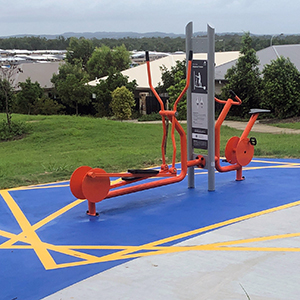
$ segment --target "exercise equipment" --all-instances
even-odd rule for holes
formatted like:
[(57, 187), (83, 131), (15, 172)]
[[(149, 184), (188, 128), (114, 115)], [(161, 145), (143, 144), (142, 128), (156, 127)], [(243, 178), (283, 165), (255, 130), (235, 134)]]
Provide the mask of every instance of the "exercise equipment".
[(221, 166), (220, 161), (220, 130), (221, 126), (227, 115), (232, 105), (242, 105), (242, 100), (232, 91), (230, 91), (232, 97), (226, 100), (221, 100), (215, 97), (215, 101), (221, 104), (225, 104), (215, 124), (215, 165), (216, 169), (220, 172), (236, 171), (236, 180), (240, 181), (244, 179), (242, 175), (242, 167), (248, 165), (251, 161), (253, 157), (254, 153), (254, 146), (258, 143), (254, 137), (247, 138), (260, 113), (270, 112), (270, 110), (262, 109), (251, 109), (250, 112), (251, 116), (241, 136), (241, 137), (234, 136), (229, 139), (226, 145), (225, 149), (225, 153), (226, 161), (231, 165), (227, 166)]
[[(184, 130), (177, 119), (177, 105), (182, 98), (189, 86), (190, 81), (192, 58), (192, 50), (189, 54), (186, 83), (184, 88), (175, 102), (172, 110), (165, 110), (164, 105), (162, 100), (152, 85), (150, 66), (149, 53), (146, 51), (146, 59), (148, 79), (150, 88), (161, 106), (160, 114), (162, 118), (163, 131), (163, 135), (161, 147), (162, 159), (162, 163), (160, 170), (144, 169), (129, 169), (127, 173), (108, 173), (99, 168), (92, 168), (88, 166), (83, 166), (76, 169), (73, 173), (70, 180), (70, 188), (72, 193), (77, 199), (88, 199), (88, 209), (87, 214), (93, 216), (97, 215), (95, 204), (105, 199), (166, 185), (175, 183), (184, 179), (187, 173), (188, 167), (195, 166), (202, 168), (205, 166), (205, 160), (203, 156), (199, 155), (194, 160), (187, 161), (187, 138)], [(165, 146), (167, 135), (166, 120), (169, 120), (171, 125), (171, 137), (173, 150), (172, 163), (170, 167), (166, 162), (165, 151)], [(176, 159), (176, 152), (175, 129), (180, 137), (181, 171), (178, 175), (175, 165)], [(121, 178), (117, 183), (111, 184), (110, 178)], [(145, 183), (139, 183), (139, 182), (151, 178), (158, 179)]]
[[(188, 160), (187, 139), (185, 132), (177, 119), (177, 106), (190, 85), (191, 78), (192, 60), (193, 52), (189, 51), (186, 84), (184, 88), (175, 102), (172, 110), (165, 110), (164, 103), (152, 85), (150, 66), (149, 53), (146, 53), (147, 74), (150, 88), (160, 105), (160, 114), (162, 118), (163, 136), (161, 145), (162, 163), (159, 170), (153, 169), (130, 169), (124, 173), (108, 173), (104, 170), (100, 168), (94, 168), (87, 166), (81, 166), (74, 171), (70, 179), (70, 188), (72, 193), (77, 199), (88, 199), (88, 209), (87, 214), (91, 216), (97, 216), (96, 203), (105, 199), (179, 182), (185, 178), (187, 174), (188, 168), (208, 168), (205, 156), (201, 155), (197, 155), (194, 159)], [(236, 180), (243, 180), (242, 171), (242, 167), (247, 165), (252, 160), (256, 143), (256, 139), (248, 136), (260, 112), (269, 112), (268, 110), (260, 109), (253, 109), (250, 111), (251, 117), (241, 137), (232, 136), (227, 143), (225, 150), (226, 161), (231, 165), (227, 166), (221, 166), (220, 159), (220, 128), (232, 105), (240, 105), (243, 101), (233, 92), (231, 92), (232, 97), (225, 101), (215, 98), (215, 102), (225, 104), (215, 124), (215, 168), (220, 172), (236, 171)], [(166, 121), (169, 121), (171, 125), (171, 136), (173, 151), (172, 158), (172, 162), (170, 166), (166, 163), (165, 148), (168, 133)], [(180, 138), (181, 171), (179, 175), (175, 166), (177, 148), (176, 150), (175, 131), (179, 134)], [(120, 178), (115, 183), (111, 183), (111, 178)], [(155, 179), (144, 183), (140, 182), (150, 178)]]

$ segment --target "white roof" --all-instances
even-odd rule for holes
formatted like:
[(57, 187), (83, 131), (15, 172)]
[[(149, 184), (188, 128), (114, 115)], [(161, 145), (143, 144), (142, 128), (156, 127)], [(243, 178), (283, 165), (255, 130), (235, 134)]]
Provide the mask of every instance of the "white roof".
[[(161, 72), (160, 67), (164, 66), (170, 70), (172, 66), (176, 66), (176, 61), (182, 61), (186, 58), (186, 54), (174, 54), (150, 62), (151, 69), (152, 85), (157, 88), (159, 82), (161, 82)], [(137, 88), (142, 89), (148, 89), (149, 87), (148, 79), (147, 74), (147, 68), (146, 63), (138, 66), (125, 70), (121, 72), (124, 76), (128, 76), (128, 80), (131, 81), (136, 80), (137, 84)], [(215, 52), (215, 61), (216, 67), (230, 61), (237, 59), (240, 55), (239, 51), (234, 51), (230, 52)], [(193, 55), (193, 59), (207, 59), (207, 53), (199, 53)], [(100, 79), (104, 80), (108, 77), (102, 77), (104, 78), (94, 80), (89, 82), (89, 85), (96, 86), (99, 82)]]
[[(300, 44), (294, 44), (292, 45), (274, 45), (258, 51), (256, 53), (257, 58), (259, 59), (259, 64), (258, 66), (261, 72), (265, 65), (270, 63), (275, 60), (281, 56), (286, 57), (284, 58), (289, 58), (296, 68), (300, 71)], [(228, 69), (235, 65), (237, 63), (237, 59), (230, 61), (226, 64), (218, 66), (216, 69), (215, 76), (216, 80), (224, 80)]]

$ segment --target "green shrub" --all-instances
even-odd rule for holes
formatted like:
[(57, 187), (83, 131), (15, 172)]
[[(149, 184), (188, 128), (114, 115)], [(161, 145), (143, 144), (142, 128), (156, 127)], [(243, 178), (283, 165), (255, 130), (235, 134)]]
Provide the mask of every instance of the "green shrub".
[(112, 93), (112, 99), (111, 106), (114, 116), (118, 119), (123, 120), (130, 119), (132, 114), (132, 107), (134, 107), (135, 106), (134, 97), (133, 93), (128, 90), (125, 86), (123, 86), (115, 89)]
[(43, 97), (41, 98), (40, 98), (35, 101), (35, 105), (33, 110), (33, 114), (50, 115), (55, 115), (60, 113), (64, 110), (65, 106), (61, 104), (60, 104), (56, 101), (47, 97)]
[(11, 126), (9, 127), (7, 122), (6, 120), (2, 120), (4, 121), (0, 122), (0, 141), (5, 141), (17, 139), (28, 133), (29, 133), (30, 129), (29, 125), (23, 122), (21, 122), (11, 121)]
[(161, 120), (162, 118), (160, 114), (158, 113), (150, 113), (152, 114), (144, 115), (140, 116), (138, 119), (139, 122), (156, 121)]
[(263, 72), (264, 77), (263, 82), (264, 87), (263, 92), (263, 99), (261, 107), (271, 110), (271, 117), (282, 119), (294, 117), (300, 115), (300, 73), (295, 66), (290, 60), (289, 58), (285, 58), (281, 56), (275, 60), (272, 60), (270, 65), (265, 65)]

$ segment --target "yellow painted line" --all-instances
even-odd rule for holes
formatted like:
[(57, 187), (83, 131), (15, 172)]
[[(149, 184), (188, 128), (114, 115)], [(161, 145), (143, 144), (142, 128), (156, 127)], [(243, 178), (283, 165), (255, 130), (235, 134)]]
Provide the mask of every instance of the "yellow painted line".
[(24, 237), (25, 241), (33, 246), (34, 250), (39, 258), (41, 262), (43, 262), (45, 268), (52, 268), (55, 263), (52, 257), (44, 246), (39, 237), (33, 229), (31, 225), (19, 207), (14, 200), (7, 191), (0, 191), (0, 193), (3, 198), (12, 212), (24, 233), (27, 233)]
[(300, 235), (300, 233), (288, 233), (290, 234), (286, 234), (276, 235), (270, 236), (260, 237), (245, 239), (230, 241), (214, 243), (210, 244), (212, 246), (223, 246), (244, 244), (249, 243), (262, 242), (274, 240), (290, 238), (299, 237)]
[[(12, 188), (6, 190), (10, 191), (14, 191), (31, 190), (47, 189), (56, 188), (60, 188), (69, 187), (70, 185), (69, 183), (63, 184), (55, 184), (49, 183), (49, 185), (44, 184), (32, 186), (27, 186)], [(123, 180), (120, 179), (122, 178), (111, 181), (111, 184), (114, 184), (119, 182)]]
[(74, 201), (66, 206), (55, 212), (38, 222), (32, 226), (34, 230), (36, 230), (50, 222), (68, 211), (78, 205), (84, 202), (86, 200), (82, 200), (78, 199)]
[(55, 188), (68, 187), (69, 185), (70, 184), (65, 184), (63, 185), (59, 185), (43, 186), (45, 185), (37, 186), (33, 186), (23, 187), (13, 188), (9, 189), (9, 191), (13, 191), (30, 190), (46, 189)]
[(300, 165), (300, 163), (283, 162), (281, 161), (270, 161), (257, 159), (253, 159), (252, 162), (262, 163), (269, 164), (275, 164), (290, 165)]
[[(170, 237), (142, 245), (137, 247), (136, 251), (139, 251), (149, 249), (149, 247), (152, 247), (185, 238), (205, 232), (219, 228), (239, 222), (270, 213), (278, 211), (300, 205), (300, 200), (295, 202), (291, 203), (273, 208), (250, 214), (240, 217), (218, 223), (211, 225), (198, 229), (190, 231)], [(126, 250), (120, 251), (116, 253), (110, 254), (105, 257), (109, 260), (114, 259), (122, 259), (127, 258), (127, 255), (131, 253), (131, 248)]]
[[(19, 187), (8, 189), (9, 191), (24, 190), (46, 189), (53, 188), (68, 187), (70, 182), (66, 181), (62, 181), (60, 182), (46, 183), (44, 184)], [(282, 168), (291, 166), (300, 167), (300, 163), (283, 162), (277, 161), (269, 161), (257, 159), (253, 159), (252, 162), (259, 163), (272, 164), (277, 165), (279, 166), (273, 166), (273, 168), (280, 168), (282, 164)], [(270, 167), (265, 166), (261, 166), (257, 167), (244, 167), (243, 170), (253, 170), (257, 169), (272, 168)], [(111, 184), (115, 184), (121, 181), (121, 178), (111, 181)], [(202, 173), (201, 171), (198, 173), (194, 175), (197, 175), (207, 174), (207, 172), (204, 168)], [(160, 166), (153, 166), (146, 169), (155, 169), (160, 168)], [(225, 157), (220, 157), (220, 159), (225, 159)], [(66, 184), (61, 184), (59, 183), (64, 183), (62, 182), (66, 182)], [(178, 168), (177, 170), (179, 171), (182, 169)], [(176, 163), (180, 165), (180, 162)], [(216, 173), (218, 173), (217, 170)]]
[[(218, 228), (258, 216), (277, 211), (295, 206), (300, 204), (300, 200), (292, 203), (248, 215), (212, 225), (171, 237), (150, 243), (140, 246), (83, 246), (78, 245), (76, 246), (57, 246), (46, 243), (42, 243), (42, 246), (47, 249), (82, 259), (81, 261), (59, 264), (54, 263), (50, 265), (45, 264), (47, 269), (54, 269), (61, 268), (84, 265), (108, 261), (125, 259), (178, 252), (198, 250), (207, 251), (267, 251), (289, 251), (290, 248), (292, 252), (300, 251), (298, 248), (251, 247), (227, 247), (230, 245), (263, 241), (274, 239), (294, 237), (300, 236), (300, 233), (289, 234), (255, 238), (242, 240), (217, 243), (205, 245), (189, 246), (157, 246), (162, 244), (210, 230)], [(72, 249), (100, 249), (123, 250), (116, 253), (100, 257), (95, 256), (76, 251)], [(30, 249), (31, 246), (22, 245), (18, 246), (13, 246), (13, 248), (26, 249)], [(20, 241), (29, 242), (24, 236)], [(148, 252), (135, 253), (140, 250), (146, 251)], [(33, 243), (32, 247), (35, 251), (35, 246)], [(45, 263), (42, 259), (41, 263)]]
[(214, 249), (208, 249), (211, 251), (243, 251), (270, 252), (300, 252), (300, 248), (294, 248), (276, 247), (218, 247)]
[[(32, 226), (31, 227), (33, 231), (34, 231), (45, 225), (64, 213), (68, 211), (77, 205), (82, 203), (82, 202), (86, 200), (77, 200), (59, 210), (48, 216)], [(15, 243), (20, 240), (24, 241), (23, 238), (27, 233), (23, 231), (19, 235), (15, 235), (8, 241), (2, 244), (2, 247), (6, 247)]]
[(243, 171), (247, 170), (251, 170), (268, 169), (295, 169), (300, 168), (300, 165), (277, 165), (275, 166), (265, 166), (249, 167), (243, 167)]
[(11, 245), (4, 243), (0, 245), (0, 249), (31, 249), (35, 251), (41, 262), (44, 266), (46, 270), (56, 269), (57, 265), (55, 261), (53, 260), (52, 255), (49, 263), (49, 257), (44, 255), (39, 255), (38, 253), (41, 249), (45, 249), (49, 255), (48, 250), (51, 250), (57, 252), (77, 258), (84, 260), (90, 263), (94, 263), (97, 262), (98, 257), (93, 255), (88, 254), (70, 249), (70, 247), (66, 246), (57, 246), (52, 244), (41, 242), (38, 244), (34, 242), (31, 236), (15, 236), (18, 237), (18, 241), (25, 242), (31, 245)]
[[(11, 239), (0, 245), (0, 249), (33, 249), (46, 269), (54, 269), (115, 260), (119, 260), (138, 257), (163, 254), (177, 252), (197, 250), (210, 251), (290, 251), (300, 251), (300, 248), (253, 247), (231, 246), (241, 244), (257, 242), (283, 238), (300, 236), (300, 233), (289, 234), (232, 241), (222, 242), (212, 244), (192, 246), (159, 246), (165, 243), (188, 237), (236, 223), (242, 221), (269, 213), (300, 205), (300, 201), (295, 202), (270, 209), (236, 218), (166, 238), (139, 246), (84, 245), (70, 246), (54, 245), (42, 242), (35, 231), (69, 210), (85, 200), (77, 200), (64, 207), (31, 226), (29, 222), (21, 210), (7, 190), (2, 190), (0, 193), (12, 212), (23, 231), (18, 235), (0, 230), (1, 236)], [(70, 263), (56, 264), (49, 252), (49, 250), (55, 251), (67, 255), (81, 259), (82, 260)], [(84, 250), (86, 249), (96, 249), (100, 250), (105, 249), (117, 250), (118, 252), (99, 257), (74, 250)], [(291, 164), (285, 163), (281, 165), (262, 167), (252, 167), (248, 169), (267, 168), (273, 168), (298, 167), (300, 164)], [(42, 186), (40, 188), (62, 187), (62, 185)], [(18, 241), (30, 244), (28, 245), (12, 245)], [(40, 187), (30, 187), (31, 190)], [(204, 174), (207, 172), (202, 172), (199, 174)]]
[(8, 239), (15, 237), (15, 234), (13, 234), (9, 232), (1, 230), (0, 231), (0, 236), (2, 236), (6, 238), (10, 238)]
[[(69, 181), (63, 180), (65, 181), (55, 182), (45, 183), (34, 185), (25, 186), (17, 187), (8, 189), (6, 189), (10, 191), (21, 190), (28, 190), (42, 188), (60, 187), (64, 187), (69, 186)], [(61, 184), (65, 182), (67, 183), (63, 185)]]

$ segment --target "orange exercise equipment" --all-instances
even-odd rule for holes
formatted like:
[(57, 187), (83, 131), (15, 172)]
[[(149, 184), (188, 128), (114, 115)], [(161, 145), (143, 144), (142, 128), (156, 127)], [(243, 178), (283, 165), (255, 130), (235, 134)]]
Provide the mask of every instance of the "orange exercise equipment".
[(241, 99), (232, 91), (230, 91), (231, 95), (233, 99), (230, 98), (225, 101), (219, 99), (215, 97), (215, 101), (219, 103), (224, 104), (224, 106), (215, 124), (215, 165), (216, 169), (220, 172), (236, 171), (236, 180), (240, 181), (244, 179), (242, 175), (242, 167), (248, 165), (251, 161), (253, 157), (254, 153), (254, 147), (256, 144), (256, 139), (252, 137), (248, 139), (248, 136), (260, 113), (270, 112), (269, 110), (261, 109), (251, 109), (250, 112), (251, 116), (240, 138), (236, 136), (229, 139), (226, 145), (225, 149), (225, 153), (226, 161), (232, 165), (226, 166), (220, 166), (220, 130), (221, 126), (227, 115), (232, 105), (241, 105), (242, 103)]
[[(192, 61), (192, 52), (189, 53), (188, 68), (187, 72), (186, 85), (175, 102), (172, 110), (165, 110), (163, 102), (158, 94), (152, 85), (149, 56), (148, 52), (146, 52), (147, 71), (150, 89), (153, 93), (159, 102), (161, 110), (159, 112), (162, 117), (163, 135), (161, 147), (162, 157), (162, 164), (160, 170), (142, 169), (134, 170), (130, 170), (126, 173), (107, 173), (103, 170), (99, 168), (92, 168), (88, 166), (84, 166), (80, 167), (73, 172), (70, 181), (70, 187), (71, 191), (76, 198), (88, 200), (88, 214), (92, 216), (97, 216), (95, 204), (103, 200), (117, 196), (136, 192), (178, 182), (184, 179), (187, 173), (188, 166), (197, 166), (202, 169), (205, 165), (205, 160), (203, 156), (199, 155), (193, 160), (187, 161), (187, 140), (185, 132), (177, 119), (177, 105), (189, 87), (190, 81)], [(171, 122), (171, 137), (173, 149), (172, 164), (170, 168), (166, 162), (164, 147), (167, 136), (166, 119)], [(177, 170), (175, 166), (176, 156), (175, 129), (180, 136), (181, 172), (177, 175)], [(161, 178), (158, 180), (154, 180), (150, 182), (133, 185), (132, 184), (149, 178)], [(119, 183), (111, 184), (110, 178), (116, 177), (121, 179)]]

